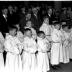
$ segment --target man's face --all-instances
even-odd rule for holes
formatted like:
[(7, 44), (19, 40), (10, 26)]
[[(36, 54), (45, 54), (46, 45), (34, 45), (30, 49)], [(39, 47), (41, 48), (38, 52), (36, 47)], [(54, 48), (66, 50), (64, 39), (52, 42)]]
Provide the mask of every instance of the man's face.
[(9, 11), (13, 11), (13, 7), (11, 6), (9, 6), (8, 9)]
[(3, 14), (7, 15), (8, 13), (8, 9), (3, 9), (2, 12)]

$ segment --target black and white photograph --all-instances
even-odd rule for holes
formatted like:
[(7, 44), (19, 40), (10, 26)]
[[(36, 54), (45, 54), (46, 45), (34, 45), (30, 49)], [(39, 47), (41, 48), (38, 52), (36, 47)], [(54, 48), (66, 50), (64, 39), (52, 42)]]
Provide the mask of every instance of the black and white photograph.
[(5, 1), (7, 0), (2, 1), (2, 0), (0, 2), (0, 72), (72, 72), (72, 1), (58, 0), (38, 0), (40, 1), (32, 0), (12, 0)]

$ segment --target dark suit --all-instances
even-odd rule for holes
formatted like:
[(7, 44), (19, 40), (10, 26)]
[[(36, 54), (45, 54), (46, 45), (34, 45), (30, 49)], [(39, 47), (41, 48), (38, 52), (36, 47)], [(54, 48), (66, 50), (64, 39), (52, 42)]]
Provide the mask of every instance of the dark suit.
[(26, 24), (26, 19), (25, 14), (21, 13), (19, 16), (19, 21), (20, 29), (23, 33), (24, 27)]
[(37, 31), (38, 31), (41, 25), (41, 20), (39, 16), (36, 17), (33, 13), (31, 19), (31, 20), (34, 25), (34, 27), (36, 30)]
[[(2, 32), (4, 37), (5, 37), (5, 33), (7, 33), (8, 32), (8, 19), (7, 18), (5, 19), (4, 16), (2, 14), (0, 15), (0, 28)], [(6, 19), (7, 19), (7, 20)]]

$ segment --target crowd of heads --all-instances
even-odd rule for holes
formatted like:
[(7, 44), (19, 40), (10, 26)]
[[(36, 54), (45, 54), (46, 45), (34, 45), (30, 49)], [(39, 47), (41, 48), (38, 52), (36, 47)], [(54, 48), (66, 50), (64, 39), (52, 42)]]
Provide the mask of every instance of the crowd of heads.
[[(67, 24), (71, 26), (72, 20), (72, 12), (71, 7), (66, 7), (62, 8), (59, 10), (58, 10), (51, 6), (48, 6), (44, 4), (45, 5), (38, 6), (40, 5), (36, 6), (29, 6), (31, 7), (19, 6), (21, 7), (14, 5), (15, 6), (10, 5), (6, 7), (5, 6), (3, 7), (2, 8), (1, 12), (6, 15), (11, 14), (15, 14), (13, 13), (17, 14), (21, 14), (21, 13), (25, 15), (26, 19), (26, 23), (25, 26), (32, 27), (35, 25), (31, 22), (30, 18), (31, 20), (32, 13), (40, 16), (41, 22), (41, 24), (44, 22), (48, 24), (50, 24), (49, 21), (49, 16), (52, 16), (53, 19), (52, 24), (57, 25), (55, 24), (59, 24), (66, 25)], [(53, 21), (57, 21), (57, 23), (55, 22)], [(18, 26), (18, 28), (19, 28), (19, 27)]]

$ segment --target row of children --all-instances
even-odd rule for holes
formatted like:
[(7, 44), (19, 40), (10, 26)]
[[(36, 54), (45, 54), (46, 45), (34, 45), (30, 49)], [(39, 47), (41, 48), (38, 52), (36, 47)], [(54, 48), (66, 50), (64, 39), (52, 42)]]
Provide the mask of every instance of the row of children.
[[(3, 36), (0, 36), (1, 40), (0, 41), (3, 41), (0, 43), (1, 47), (0, 46), (1, 51), (0, 56), (1, 54), (0, 61), (0, 71), (3, 72), (46, 72), (50, 70), (50, 63), (52, 66), (52, 68), (57, 68), (60, 63), (68, 63), (69, 61), (69, 49), (71, 46), (71, 34), (69, 30), (71, 30), (70, 28), (68, 31), (68, 26), (64, 25), (62, 28), (61, 26), (58, 22), (54, 22), (54, 25), (49, 25), (49, 20), (46, 16), (44, 19), (44, 21), (41, 27), (40, 28), (39, 32), (36, 33), (35, 29), (33, 27), (32, 29), (31, 21), (28, 21), (25, 28), (24, 33), (23, 35), (19, 30), (19, 25), (14, 25), (16, 26), (9, 27), (9, 33), (7, 34), (5, 39), (1, 38)], [(7, 52), (5, 66), (4, 63), (3, 57), (2, 53), (3, 55), (3, 50), (5, 50)]]

